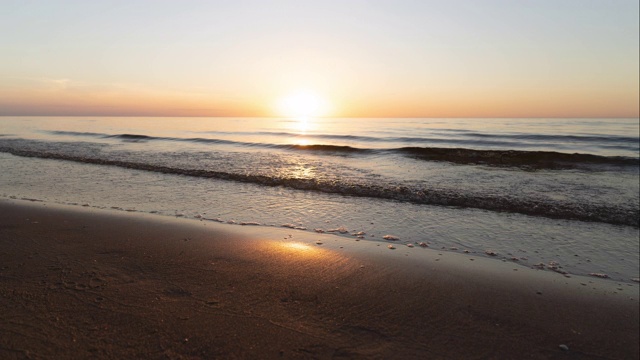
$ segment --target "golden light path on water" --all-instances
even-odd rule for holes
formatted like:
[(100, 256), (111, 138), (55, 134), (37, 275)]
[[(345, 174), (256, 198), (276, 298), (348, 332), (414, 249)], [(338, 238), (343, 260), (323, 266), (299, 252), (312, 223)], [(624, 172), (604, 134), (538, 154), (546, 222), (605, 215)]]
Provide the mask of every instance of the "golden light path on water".
[(291, 130), (297, 135), (292, 139), (293, 144), (303, 146), (312, 145), (309, 139), (304, 136), (308, 135), (312, 131), (317, 129), (319, 126), (317, 119), (307, 116), (302, 117), (296, 117), (292, 119), (292, 125)]
[[(314, 119), (310, 117), (298, 117), (294, 119), (293, 118), (292, 127), (296, 135), (292, 139), (292, 144), (299, 146), (308, 146), (313, 144), (309, 139), (305, 137), (310, 131), (318, 126), (318, 122)], [(298, 165), (290, 168), (286, 176), (297, 179), (311, 179), (315, 178), (316, 170), (315, 172), (315, 167), (306, 162), (301, 161)]]

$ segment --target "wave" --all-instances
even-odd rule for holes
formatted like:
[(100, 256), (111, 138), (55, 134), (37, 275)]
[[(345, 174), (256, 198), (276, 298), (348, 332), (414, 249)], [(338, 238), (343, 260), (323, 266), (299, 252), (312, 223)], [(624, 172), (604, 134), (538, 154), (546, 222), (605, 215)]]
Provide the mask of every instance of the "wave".
[[(454, 142), (473, 142), (491, 144), (517, 144), (526, 141), (531, 141), (549, 143), (567, 143), (600, 144), (600, 145), (611, 144), (618, 146), (631, 146), (630, 149), (640, 149), (640, 141), (639, 137), (608, 135), (565, 135), (543, 134), (511, 133), (482, 133), (469, 130), (449, 129), (440, 129), (420, 137), (392, 136), (379, 137), (360, 135), (318, 134), (304, 134), (293, 132), (256, 131), (248, 132), (207, 131), (202, 133), (213, 135), (257, 136), (268, 136), (290, 138), (337, 140), (365, 142), (399, 143)], [(131, 134), (119, 134), (113, 135), (109, 134), (86, 132), (58, 131), (47, 131), (51, 134), (75, 136), (88, 136), (108, 138), (119, 138), (125, 140), (191, 140), (194, 138), (155, 137), (147, 135)], [(499, 139), (488, 141), (479, 139)], [(440, 137), (431, 136), (440, 134)], [(528, 143), (524, 144), (533, 145)]]
[[(470, 195), (450, 190), (436, 190), (389, 184), (365, 184), (351, 183), (333, 179), (327, 180), (303, 178), (277, 177), (201, 169), (187, 169), (179, 167), (74, 155), (4, 147), (0, 145), (0, 151), (18, 156), (71, 161), (82, 163), (111, 166), (146, 171), (204, 178), (210, 178), (256, 184), (264, 186), (281, 186), (300, 190), (339, 194), (346, 196), (366, 197), (406, 202), (417, 204), (452, 206), (547, 217), (552, 218), (599, 222), (638, 227), (640, 220), (640, 209), (613, 205), (588, 204), (584, 203), (578, 204), (558, 202), (547, 202), (535, 199), (504, 197), (497, 195)], [(405, 149), (405, 151), (421, 153), (423, 149)], [(465, 149), (454, 149), (458, 151)]]
[[(462, 142), (469, 141), (473, 138), (484, 139), (500, 139), (496, 141), (486, 141), (487, 144), (506, 143), (520, 143), (523, 141), (531, 141), (551, 143), (562, 143), (566, 142), (577, 143), (597, 143), (626, 144), (635, 145), (636, 150), (640, 145), (640, 140), (636, 137), (592, 135), (565, 135), (543, 134), (511, 133), (503, 133), (499, 134), (489, 133), (483, 133), (470, 130), (456, 129), (439, 129), (431, 131), (429, 134), (445, 136), (440, 138), (427, 135), (421, 137), (391, 136), (379, 137), (359, 135), (315, 134), (304, 134), (292, 132), (278, 132), (266, 131), (244, 132), (228, 132), (210, 131), (205, 134), (219, 135), (227, 135), (250, 136), (258, 135), (279, 137), (316, 139), (339, 140), (345, 140), (365, 142), (405, 142), (409, 143), (422, 142), (432, 142), (440, 140), (448, 142), (456, 141), (456, 138), (464, 138), (457, 140)], [(475, 140), (479, 143), (483, 140)]]
[(578, 153), (563, 153), (552, 151), (530, 151), (508, 150), (482, 150), (459, 148), (433, 148), (407, 147), (397, 150), (421, 160), (442, 161), (465, 164), (482, 164), (502, 166), (513, 166), (528, 167), (540, 169), (554, 169), (571, 168), (581, 164), (587, 164), (634, 166), (640, 165), (640, 159), (620, 156), (606, 156)]
[[(118, 139), (129, 142), (168, 141), (174, 141), (207, 144), (217, 144), (274, 149), (342, 154), (399, 153), (416, 159), (430, 161), (444, 161), (458, 164), (485, 165), (507, 167), (521, 167), (535, 169), (569, 169), (584, 166), (595, 165), (636, 166), (640, 165), (640, 158), (620, 156), (608, 156), (580, 153), (567, 153), (552, 151), (480, 149), (445, 147), (421, 147), (415, 146), (384, 148), (363, 148), (346, 145), (316, 144), (305, 145), (299, 144), (277, 144), (196, 137), (190, 138), (166, 137), (159, 137), (137, 134), (109, 134), (85, 132), (50, 131), (54, 134), (73, 136), (85, 136), (103, 138)], [(357, 140), (362, 142), (373, 141), (384, 141), (398, 143), (404, 142), (443, 143), (455, 143), (450, 139), (429, 139), (413, 137), (399, 137), (379, 138), (351, 135), (302, 135), (294, 133), (282, 132), (243, 132), (231, 134), (267, 134), (280, 136), (343, 140)], [(509, 142), (497, 141), (486, 142), (479, 140), (477, 141), (465, 141), (465, 145), (503, 145), (508, 148), (524, 145)], [(584, 136), (552, 135), (516, 135), (529, 138), (542, 138), (565, 139), (588, 138)], [(590, 136), (592, 140), (596, 139), (600, 140), (620, 137)], [(624, 141), (637, 143), (637, 139), (628, 136)], [(610, 145), (608, 147), (629, 150), (629, 147)], [(498, 135), (481, 134), (488, 137)]]
[(638, 145), (639, 139), (636, 137), (614, 136), (586, 135), (564, 135), (542, 134), (526, 134), (522, 133), (510, 134), (495, 134), (473, 132), (469, 133), (465, 133), (463, 136), (486, 138), (500, 138), (518, 140), (530, 140), (552, 142), (573, 142), (590, 143), (594, 142), (605, 143), (626, 143)]

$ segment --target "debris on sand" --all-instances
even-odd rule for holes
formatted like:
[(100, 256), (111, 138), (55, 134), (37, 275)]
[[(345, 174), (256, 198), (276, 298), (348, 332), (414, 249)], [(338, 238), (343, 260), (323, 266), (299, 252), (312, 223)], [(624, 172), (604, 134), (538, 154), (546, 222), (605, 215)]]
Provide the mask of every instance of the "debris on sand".
[(396, 236), (392, 235), (386, 235), (382, 237), (384, 238), (383, 239), (387, 240), (396, 241), (400, 239)]
[(557, 272), (561, 274), (567, 274), (567, 272), (563, 270), (559, 263), (555, 261), (549, 261), (549, 262), (546, 267), (553, 271)]
[(391, 244), (387, 246), (388, 248), (394, 250), (392, 249), (397, 249), (392, 245)]
[(608, 278), (610, 277), (606, 274), (602, 273), (589, 273), (590, 277), (591, 276), (602, 278)]
[(493, 250), (485, 250), (485, 254), (489, 255), (490, 256), (496, 256), (499, 254)]

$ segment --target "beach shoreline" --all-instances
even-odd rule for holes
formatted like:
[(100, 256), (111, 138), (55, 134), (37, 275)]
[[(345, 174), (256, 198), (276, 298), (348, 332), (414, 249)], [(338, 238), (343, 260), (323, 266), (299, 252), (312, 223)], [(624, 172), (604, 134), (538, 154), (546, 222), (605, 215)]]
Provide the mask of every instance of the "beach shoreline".
[(479, 257), (395, 244), (392, 251), (386, 244), (265, 226), (236, 226), (196, 220), (4, 199), (0, 201), (0, 358), (191, 358), (605, 358), (639, 358), (638, 285), (594, 278), (570, 277)]

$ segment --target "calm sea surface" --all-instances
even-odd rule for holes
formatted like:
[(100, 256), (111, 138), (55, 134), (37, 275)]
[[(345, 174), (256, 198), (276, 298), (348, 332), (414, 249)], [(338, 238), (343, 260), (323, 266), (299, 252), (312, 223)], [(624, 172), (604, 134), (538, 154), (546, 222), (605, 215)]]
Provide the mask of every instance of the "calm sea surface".
[(362, 241), (384, 241), (384, 234), (399, 237), (398, 244), (422, 242), (442, 251), (468, 251), (471, 256), (489, 256), (527, 266), (544, 265), (545, 269), (581, 275), (603, 273), (624, 283), (638, 277), (639, 161), (640, 145), (638, 119), (347, 119), (29, 117), (0, 117), (0, 196), (161, 214), (260, 226), (287, 226), (302, 231), (331, 232), (356, 239), (353, 234), (361, 232)]

